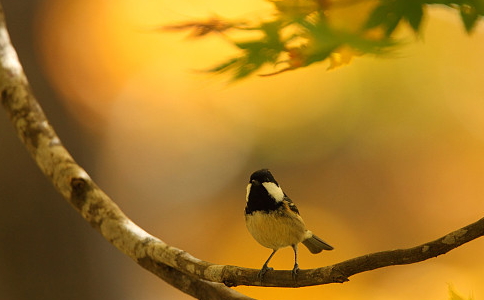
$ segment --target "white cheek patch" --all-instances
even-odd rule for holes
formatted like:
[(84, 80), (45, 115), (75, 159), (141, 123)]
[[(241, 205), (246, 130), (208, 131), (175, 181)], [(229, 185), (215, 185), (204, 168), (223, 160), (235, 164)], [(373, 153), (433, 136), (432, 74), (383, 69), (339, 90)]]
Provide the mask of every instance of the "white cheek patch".
[(246, 197), (246, 201), (247, 203), (249, 199), (249, 195), (252, 185), (250, 182), (247, 186), (246, 190), (247, 190)]
[(263, 182), (262, 184), (265, 188), (269, 194), (275, 201), (279, 202), (283, 200), (284, 196), (284, 194), (281, 188), (274, 183), (272, 182)]

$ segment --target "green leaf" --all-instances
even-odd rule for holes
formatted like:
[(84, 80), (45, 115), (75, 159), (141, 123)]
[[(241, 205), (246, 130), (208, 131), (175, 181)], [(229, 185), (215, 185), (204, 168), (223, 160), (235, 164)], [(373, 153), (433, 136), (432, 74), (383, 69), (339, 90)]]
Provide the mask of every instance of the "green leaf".
[(406, 19), (415, 32), (419, 33), (420, 27), (424, 14), (423, 8), (424, 4), (421, 0), (408, 0), (404, 1), (390, 0), (381, 0), (379, 5), (372, 11), (364, 27), (368, 29), (374, 28), (380, 26), (384, 26), (386, 36), (390, 36), (396, 28), (402, 19)]
[(234, 80), (235, 80), (244, 78), (252, 74), (268, 63), (275, 63), (283, 51), (285, 51), (285, 43), (281, 38), (279, 32), (283, 27), (282, 22), (276, 21), (263, 23), (255, 30), (259, 31), (263, 34), (261, 38), (240, 42), (234, 42), (232, 43), (242, 51), (242, 55), (224, 62), (208, 70), (210, 72), (219, 72), (234, 71)]
[(471, 33), (475, 26), (477, 22), (479, 15), (478, 10), (472, 2), (470, 1), (462, 3), (460, 6), (459, 5), (461, 18), (464, 24), (465, 28), (468, 33)]
[(434, 0), (426, 3), (429, 4), (443, 4), (453, 9), (458, 9), (465, 28), (468, 34), (472, 33), (480, 17), (484, 16), (484, 0)]
[(418, 1), (414, 2), (416, 3), (410, 3), (414, 1), (410, 1), (408, 2), (409, 6), (405, 6), (404, 18), (408, 21), (414, 32), (418, 33), (420, 29), (420, 27), (424, 13), (423, 12), (423, 4)]
[(342, 42), (335, 31), (328, 24), (325, 19), (318, 19), (315, 21), (300, 20), (299, 24), (309, 38), (307, 38), (311, 41), (307, 46), (305, 53), (305, 67), (313, 63), (325, 60), (335, 49), (342, 45)]
[(398, 13), (397, 6), (397, 2), (393, 1), (385, 1), (381, 1), (381, 4), (374, 9), (370, 14), (369, 18), (363, 28), (369, 29), (374, 28), (380, 26), (385, 26), (385, 33), (388, 37), (392, 33), (398, 24), (402, 16), (401, 13)]
[[(232, 41), (233, 45), (238, 48), (239, 54), (215, 66), (207, 71), (216, 73), (231, 72), (234, 80), (244, 78), (252, 74), (268, 64), (279, 66), (281, 62), (285, 67), (268, 75), (279, 74), (286, 71), (308, 66), (314, 63), (330, 59), (333, 66), (338, 64), (338, 57), (345, 57), (349, 60), (353, 57), (368, 53), (379, 54), (386, 53), (399, 44), (392, 35), (403, 19), (415, 33), (420, 33), (428, 5), (444, 5), (454, 10), (458, 10), (467, 33), (472, 33), (480, 17), (484, 16), (484, 0), (373, 0), (376, 4), (368, 16), (363, 28), (357, 32), (346, 31), (331, 25), (326, 14), (326, 10), (332, 7), (326, 0), (267, 0), (274, 4), (278, 13), (267, 19), (272, 21), (249, 22), (243, 21), (232, 22), (226, 21), (221, 22), (214, 18), (204, 22), (189, 22), (170, 27), (177, 30), (181, 29), (194, 28), (200, 31), (199, 37), (213, 31), (222, 31), (229, 28), (256, 34), (245, 40)], [(376, 28), (375, 32), (368, 30)], [(381, 34), (382, 29), (384, 33), (383, 38)]]

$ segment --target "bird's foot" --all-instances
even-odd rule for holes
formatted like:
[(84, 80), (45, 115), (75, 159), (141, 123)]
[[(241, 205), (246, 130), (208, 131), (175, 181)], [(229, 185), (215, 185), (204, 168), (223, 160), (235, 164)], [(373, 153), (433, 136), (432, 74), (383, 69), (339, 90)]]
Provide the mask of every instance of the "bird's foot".
[(293, 268), (292, 273), (292, 277), (294, 281), (297, 281), (297, 276), (299, 269), (299, 267), (297, 263), (296, 263)]
[(266, 266), (268, 265), (264, 265), (261, 270), (260, 270), (258, 274), (258, 278), (260, 281), (262, 283), (264, 276), (265, 275), (267, 271), (271, 271), (274, 269), (271, 267)]

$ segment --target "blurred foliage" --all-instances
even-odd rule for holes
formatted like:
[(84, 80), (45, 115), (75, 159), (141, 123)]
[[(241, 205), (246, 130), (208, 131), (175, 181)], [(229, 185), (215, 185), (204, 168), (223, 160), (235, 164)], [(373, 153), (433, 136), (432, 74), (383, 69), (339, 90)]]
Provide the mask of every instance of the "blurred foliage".
[[(269, 76), (311, 65), (316, 62), (329, 61), (329, 69), (348, 64), (353, 57), (365, 54), (380, 54), (388, 52), (401, 44), (394, 36), (397, 26), (405, 22), (416, 34), (420, 33), (428, 5), (443, 5), (460, 12), (461, 19), (467, 32), (471, 33), (480, 17), (484, 16), (484, 0), (456, 0), (452, 1), (410, 0), (266, 0), (273, 4), (275, 12), (265, 20), (254, 22), (243, 20), (226, 20), (216, 16), (204, 21), (194, 21), (162, 27), (166, 30), (192, 30), (191, 37), (200, 38), (212, 33), (219, 33), (237, 48), (239, 54), (207, 70), (214, 73), (232, 72), (235, 81), (251, 75), (266, 65), (273, 65), (277, 70), (261, 76)], [(236, 37), (237, 33), (249, 33), (250, 37), (246, 38), (242, 41)], [(347, 26), (341, 26), (342, 21), (337, 18), (343, 18)], [(346, 15), (336, 12), (346, 9)], [(364, 21), (360, 22), (361, 14)], [(362, 3), (366, 5), (362, 10)], [(360, 16), (355, 18), (355, 13)]]

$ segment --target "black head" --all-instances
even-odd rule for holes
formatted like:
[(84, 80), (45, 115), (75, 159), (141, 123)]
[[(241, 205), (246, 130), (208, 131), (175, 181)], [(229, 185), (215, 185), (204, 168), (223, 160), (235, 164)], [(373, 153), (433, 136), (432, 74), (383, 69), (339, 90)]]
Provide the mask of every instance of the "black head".
[(282, 198), (285, 196), (271, 173), (268, 169), (262, 169), (253, 173), (250, 178), (247, 193), (247, 197), (246, 214), (250, 214), (256, 211), (260, 211), (269, 212), (275, 210), (282, 205)]
[(271, 173), (268, 169), (262, 169), (257, 171), (256, 171), (253, 173), (252, 174), (249, 181), (251, 183), (260, 185), (261, 184), (264, 182), (271, 182), (277, 184), (275, 185), (279, 185)]

